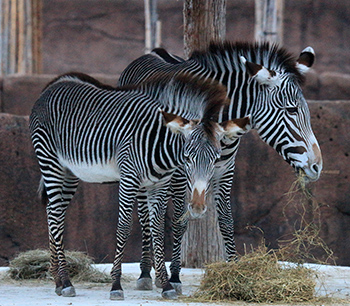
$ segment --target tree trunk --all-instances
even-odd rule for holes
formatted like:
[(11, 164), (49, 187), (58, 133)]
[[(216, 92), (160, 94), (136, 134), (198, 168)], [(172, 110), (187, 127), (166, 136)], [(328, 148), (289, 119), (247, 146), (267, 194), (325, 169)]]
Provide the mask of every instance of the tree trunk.
[(283, 41), (283, 14), (284, 0), (255, 0), (255, 39), (258, 41), (263, 41), (276, 42), (282, 45)]
[(42, 12), (42, 0), (0, 0), (0, 31), (1, 35), (0, 42), (0, 75), (19, 73), (40, 73), (42, 69), (41, 38), (42, 38), (41, 20)]
[[(184, 50), (186, 59), (195, 50), (205, 49), (208, 45), (210, 41), (221, 41), (225, 39), (226, 25), (225, 19), (226, 11), (226, 0), (185, 0), (184, 7)], [(184, 236), (182, 245), (181, 256), (182, 266), (195, 268), (202, 267), (206, 264), (212, 262), (219, 261), (224, 259), (224, 243), (218, 225), (216, 208), (213, 201), (208, 205), (208, 209), (203, 219), (193, 220), (189, 220), (188, 228)]]
[(185, 58), (188, 58), (192, 51), (205, 49), (211, 40), (216, 41), (221, 41), (225, 39), (226, 31), (226, 0), (185, 0), (183, 13), (184, 17), (184, 50)]

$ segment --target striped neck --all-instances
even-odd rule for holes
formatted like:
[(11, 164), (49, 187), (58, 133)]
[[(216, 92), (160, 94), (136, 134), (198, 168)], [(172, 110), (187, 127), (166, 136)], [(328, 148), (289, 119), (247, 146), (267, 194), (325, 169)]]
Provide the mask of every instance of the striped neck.
[(280, 48), (276, 45), (271, 45), (267, 43), (258, 44), (240, 43), (232, 43), (226, 42), (211, 44), (206, 51), (194, 52), (187, 62), (186, 70), (191, 70), (207, 78), (213, 78), (227, 87), (230, 104), (227, 108), (226, 112), (222, 112), (219, 120), (225, 120), (235, 118), (241, 118), (253, 113), (256, 106), (257, 97), (259, 90), (264, 85), (260, 85), (247, 74), (245, 66), (239, 57), (243, 56), (246, 60), (262, 65), (268, 69), (277, 71), (282, 75), (287, 75), (294, 82), (301, 83), (303, 78), (296, 67), (294, 58), (282, 48)]

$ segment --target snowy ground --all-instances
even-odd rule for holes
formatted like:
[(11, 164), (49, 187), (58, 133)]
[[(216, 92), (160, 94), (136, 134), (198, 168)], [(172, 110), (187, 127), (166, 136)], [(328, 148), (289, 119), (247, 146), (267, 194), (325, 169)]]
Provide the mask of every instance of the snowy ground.
[[(109, 305), (138, 306), (196, 306), (203, 305), (203, 303), (195, 303), (190, 301), (185, 298), (180, 298), (175, 301), (166, 301), (161, 298), (161, 290), (154, 287), (153, 291), (139, 291), (135, 290), (135, 282), (139, 275), (139, 264), (123, 264), (123, 270), (124, 280), (123, 285), (125, 297), (125, 301), (113, 301), (109, 300), (109, 296), (110, 284), (75, 283), (77, 296), (72, 298), (57, 296), (54, 292), (54, 284), (49, 281), (15, 281), (5, 277), (7, 268), (0, 268), (0, 306), (65, 306), (69, 305), (78, 306), (102, 306)], [(318, 296), (325, 296), (344, 299), (340, 305), (350, 305), (350, 267), (341, 267), (317, 265), (310, 265), (311, 268), (317, 271), (318, 279), (317, 277), (318, 284), (316, 290)], [(201, 269), (182, 269), (183, 294), (186, 298), (197, 289), (203, 272)], [(97, 268), (109, 274), (111, 267), (110, 263), (101, 265), (96, 265)], [(234, 302), (229, 305), (254, 305), (241, 302)], [(217, 306), (230, 304), (221, 303), (205, 303), (209, 305)]]

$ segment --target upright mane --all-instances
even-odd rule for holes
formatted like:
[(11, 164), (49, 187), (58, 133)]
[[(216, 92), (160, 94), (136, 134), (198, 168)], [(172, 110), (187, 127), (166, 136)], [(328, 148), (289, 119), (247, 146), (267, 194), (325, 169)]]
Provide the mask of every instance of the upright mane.
[(205, 80), (189, 73), (181, 73), (174, 75), (170, 73), (165, 75), (161, 74), (155, 76), (143, 83), (135, 85), (127, 85), (116, 89), (125, 90), (136, 90), (141, 91), (157, 99), (164, 111), (178, 115), (190, 120), (194, 119), (203, 121), (216, 120), (221, 107), (225, 105), (229, 102), (227, 98), (227, 90), (225, 86), (212, 79)]
[(214, 138), (215, 127), (213, 122), (217, 122), (219, 113), (222, 107), (229, 103), (227, 96), (227, 90), (225, 86), (212, 79), (204, 80), (198, 77), (188, 73), (180, 73), (174, 76), (170, 74), (168, 76), (159, 78), (156, 76), (147, 82), (136, 86), (136, 88), (142, 87), (148, 94), (157, 96), (157, 99), (161, 105), (161, 108), (165, 111), (182, 117), (188, 120), (200, 120), (201, 124), (209, 139)]
[(212, 42), (206, 50), (200, 51), (194, 51), (191, 56), (190, 59), (197, 61), (208, 67), (215, 68), (219, 64), (218, 61), (224, 61), (225, 66), (227, 69), (238, 70), (242, 70), (242, 65), (240, 60), (240, 56), (244, 56), (248, 61), (262, 65), (268, 69), (277, 71), (287, 73), (298, 82), (302, 83), (304, 79), (300, 73), (296, 66), (296, 59), (289, 53), (285, 49), (280, 47), (276, 44), (271, 44), (267, 42), (261, 43), (256, 43), (238, 42), (234, 43), (226, 41), (222, 43)]
[(49, 83), (45, 88), (57, 83), (71, 81), (78, 83), (90, 85), (103, 90), (112, 91), (135, 91), (147, 94), (156, 100), (160, 104), (160, 108), (165, 111), (182, 117), (188, 120), (199, 120), (203, 123), (203, 127), (210, 138), (214, 133), (214, 128), (213, 121), (217, 121), (219, 113), (222, 107), (228, 103), (226, 87), (214, 80), (204, 80), (189, 73), (180, 73), (174, 76), (172, 73), (156, 75), (146, 82), (136, 85), (129, 85), (115, 88), (104, 84), (86, 74), (73, 72), (59, 76)]

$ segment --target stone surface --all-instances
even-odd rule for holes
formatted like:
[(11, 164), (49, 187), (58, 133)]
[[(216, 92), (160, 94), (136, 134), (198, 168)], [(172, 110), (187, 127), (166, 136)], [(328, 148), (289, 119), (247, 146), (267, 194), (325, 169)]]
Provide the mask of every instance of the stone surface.
[[(43, 59), (44, 75), (23, 76), (15, 75), (0, 78), (0, 111), (14, 114), (0, 114), (0, 265), (4, 265), (19, 252), (48, 245), (45, 209), (37, 198), (36, 191), (40, 175), (28, 132), (28, 117), (32, 106), (43, 88), (51, 79), (59, 74), (74, 70), (92, 74), (100, 80), (114, 86), (120, 72), (133, 60), (143, 54), (144, 40), (144, 20), (143, 3), (139, 1), (44, 0)], [(277, 239), (289, 237), (300, 217), (292, 205), (287, 205), (288, 199), (286, 194), (295, 178), (293, 171), (273, 150), (260, 141), (253, 132), (243, 138), (237, 161), (237, 168), (232, 194), (233, 215), (236, 222), (236, 239), (239, 252), (251, 244), (257, 245), (263, 235), (269, 247), (277, 247)], [(350, 2), (321, 0), (311, 1), (286, 1), (285, 16), (284, 46), (296, 56), (308, 45), (314, 46), (316, 54), (316, 62), (307, 79), (304, 92), (307, 99), (349, 99), (350, 41), (346, 37), (350, 20)], [(320, 143), (324, 159), (324, 172), (320, 180), (312, 185), (313, 193), (321, 207), (322, 237), (334, 251), (339, 264), (350, 265), (350, 260), (347, 255), (350, 251), (349, 155), (350, 147), (349, 134), (350, 102), (327, 101), (310, 103), (314, 131)], [(89, 252), (98, 262), (112, 262), (115, 242), (114, 236), (118, 210), (118, 185), (98, 185), (81, 183), (67, 213), (66, 232), (66, 248)], [(162, 22), (162, 46), (179, 56), (183, 54), (182, 25), (182, 2), (161, 0), (158, 4), (160, 18)], [(227, 39), (232, 41), (241, 40), (253, 41), (254, 21), (254, 0), (230, 1), (227, 6)], [(133, 232), (127, 247), (125, 261), (138, 261), (141, 253), (140, 229), (135, 212)], [(170, 209), (167, 220), (167, 246), (170, 240), (169, 222)], [(168, 246), (166, 255), (169, 260), (170, 251)]]
[[(27, 75), (16, 74), (12, 75), (6, 76), (0, 79), (0, 108), (1, 112), (14, 114), (23, 116), (30, 115), (31, 110), (35, 102), (39, 97), (41, 92), (49, 82), (53, 80), (57, 75), (36, 74), (32, 75)], [(117, 77), (110, 75), (92, 74), (90, 75), (105, 83), (111, 85), (115, 85), (117, 81)]]
[[(42, 90), (56, 75), (11, 75), (0, 78), (0, 111), (17, 115), (30, 115), (32, 107), (39, 96)], [(319, 74), (312, 68), (306, 77), (306, 81), (303, 87), (304, 96), (308, 99), (323, 100), (347, 100), (350, 96), (350, 74), (330, 73), (323, 73)], [(115, 87), (119, 75), (115, 76), (106, 74), (99, 74), (95, 73), (90, 75), (102, 82)]]
[[(120, 1), (98, 0), (45, 0), (43, 16), (43, 73), (50, 74), (58, 74), (73, 70), (77, 70), (87, 73), (104, 73), (114, 75), (119, 74), (131, 61), (144, 53), (144, 12), (143, 1), (136, 0)], [(284, 30), (283, 45), (291, 52), (297, 56), (306, 47), (310, 45), (315, 49), (317, 71), (322, 72), (335, 71), (343, 73), (350, 73), (350, 41), (348, 37), (348, 29), (350, 21), (350, 2), (346, 0), (333, 1), (325, 0), (296, 0), (285, 1), (284, 20)], [(183, 56), (183, 1), (158, 0), (157, 4), (159, 18), (162, 23), (162, 46), (179, 56)], [(227, 1), (226, 36), (228, 40), (235, 41), (243, 40), (254, 41), (254, 0)]]
[[(253, 131), (244, 136), (237, 158), (235, 178), (232, 193), (232, 205), (235, 222), (237, 248), (241, 253), (251, 245), (257, 246), (264, 236), (268, 247), (277, 247), (279, 239), (288, 239), (300, 220), (300, 212), (299, 200), (289, 203), (287, 193), (295, 178), (292, 168), (271, 148), (264, 144)], [(0, 246), (0, 266), (8, 263), (18, 252), (36, 248), (46, 248), (48, 244), (45, 209), (37, 198), (36, 192), (40, 175), (28, 133), (28, 117), (0, 114)], [(321, 236), (338, 257), (337, 263), (341, 265), (350, 265), (350, 205), (349, 201), (350, 185), (349, 177), (350, 131), (350, 101), (311, 101), (309, 105), (312, 116), (312, 125), (321, 147), (324, 160), (324, 171), (319, 181), (310, 185), (316, 201), (320, 206), (321, 218)], [(105, 185), (81, 183), (67, 213), (65, 240), (67, 249), (84, 251), (95, 258), (97, 262), (109, 262), (113, 261), (118, 208), (118, 185)], [(141, 233), (136, 214), (134, 214), (134, 226), (125, 254), (125, 262), (138, 261), (141, 253)], [(168, 261), (170, 258), (170, 226), (171, 206), (167, 216), (166, 240)], [(309, 221), (314, 217), (307, 205), (307, 210), (305, 214)], [(316, 255), (321, 258), (324, 254), (316, 250)]]

